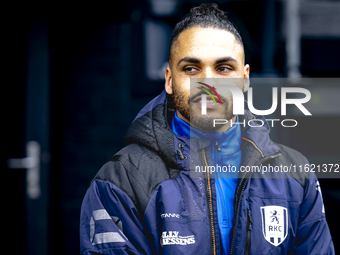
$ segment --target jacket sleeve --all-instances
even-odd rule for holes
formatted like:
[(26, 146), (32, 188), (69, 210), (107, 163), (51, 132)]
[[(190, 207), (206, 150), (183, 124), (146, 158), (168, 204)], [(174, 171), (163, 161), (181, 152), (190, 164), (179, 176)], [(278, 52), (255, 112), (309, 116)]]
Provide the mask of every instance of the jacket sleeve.
[(306, 185), (305, 191), (304, 198), (300, 206), (300, 210), (299, 219), (294, 248), (293, 254), (335, 254), (334, 249), (333, 241), (330, 232), (325, 216), (325, 212), (321, 190), (319, 182), (313, 172), (310, 175)]
[[(127, 194), (109, 181), (100, 179), (95, 179), (87, 191), (81, 207), (80, 228), (80, 242), (81, 254), (152, 254), (149, 241), (139, 213), (134, 203)], [(113, 166), (116, 171), (124, 171), (122, 165), (117, 161)]]

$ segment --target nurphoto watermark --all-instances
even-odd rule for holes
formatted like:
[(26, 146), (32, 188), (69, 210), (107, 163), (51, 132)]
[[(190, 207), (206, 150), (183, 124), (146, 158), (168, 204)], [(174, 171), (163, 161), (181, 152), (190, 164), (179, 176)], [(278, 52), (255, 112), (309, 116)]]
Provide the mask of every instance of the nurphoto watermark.
[[(340, 114), (340, 101), (337, 96), (340, 92), (340, 79), (323, 79), (301, 78), (297, 79), (279, 78), (211, 78), (201, 79), (193, 77), (190, 81), (190, 95), (188, 99), (190, 107), (190, 112), (182, 111), (190, 121), (190, 135), (193, 148), (197, 148), (197, 137), (202, 136), (210, 140), (210, 145), (206, 149), (206, 155), (216, 148), (218, 152), (223, 152), (223, 148), (220, 148), (220, 135), (235, 126), (240, 127), (242, 135), (242, 143), (251, 143), (263, 160), (254, 160), (253, 165), (216, 164), (218, 165), (207, 164), (208, 159), (201, 160), (200, 164), (191, 164), (191, 173), (197, 176), (201, 173), (205, 173), (214, 178), (236, 178), (241, 174), (252, 173), (254, 177), (268, 176), (281, 178), (287, 175), (303, 173), (307, 175), (314, 174), (319, 178), (340, 178), (340, 163), (330, 157), (322, 161), (322, 157), (310, 158), (300, 165), (286, 164), (278, 165), (276, 159), (280, 153), (279, 149), (271, 151), (271, 155), (266, 155), (266, 151), (262, 151), (270, 142), (271, 136), (274, 136), (274, 142), (279, 137), (286, 137), (283, 143), (290, 140), (293, 133), (299, 134), (301, 128), (306, 127), (306, 123), (315, 123), (325, 116), (332, 121), (332, 116), (336, 119)], [(257, 134), (256, 141), (247, 136), (247, 132), (254, 132), (255, 128), (260, 132), (269, 134), (261, 136)], [(305, 134), (315, 134), (314, 126), (310, 125), (305, 129)], [(209, 162), (214, 162), (214, 159), (209, 159)], [(299, 123), (303, 123), (300, 129)], [(276, 164), (271, 165), (274, 160)], [(271, 148), (277, 146), (273, 144)]]

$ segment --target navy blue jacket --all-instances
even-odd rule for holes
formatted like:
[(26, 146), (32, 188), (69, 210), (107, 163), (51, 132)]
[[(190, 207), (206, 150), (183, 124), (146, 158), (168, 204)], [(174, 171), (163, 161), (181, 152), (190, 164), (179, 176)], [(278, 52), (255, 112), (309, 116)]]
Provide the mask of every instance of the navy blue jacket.
[[(196, 166), (211, 170), (212, 162), (209, 149), (210, 140), (206, 138), (188, 138), (175, 135), (169, 126), (175, 110), (165, 91), (141, 110), (131, 125), (126, 136), (127, 146), (112, 157), (98, 172), (87, 191), (81, 207), (80, 232), (81, 254), (222, 254), (221, 243), (218, 225), (214, 173), (203, 171), (195, 172)], [(295, 171), (259, 172), (250, 170), (287, 166), (302, 166), (308, 168), (308, 162), (305, 157), (295, 150), (272, 142), (269, 137), (269, 127), (266, 122), (262, 127), (242, 127), (242, 159), (234, 203), (234, 219), (232, 233), (231, 254), (334, 254), (334, 247), (325, 216), (320, 186), (315, 176), (307, 171)], [(253, 115), (247, 110), (243, 116), (239, 116), (241, 122), (249, 120), (252, 126), (258, 125)]]

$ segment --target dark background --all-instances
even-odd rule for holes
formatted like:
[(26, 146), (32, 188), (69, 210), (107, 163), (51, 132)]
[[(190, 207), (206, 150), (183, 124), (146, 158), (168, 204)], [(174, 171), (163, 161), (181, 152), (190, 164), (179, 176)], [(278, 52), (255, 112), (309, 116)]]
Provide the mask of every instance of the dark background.
[[(141, 108), (164, 89), (164, 71), (172, 29), (182, 16), (202, 1), (180, 0), (154, 1), (138, 0), (103, 4), (95, 2), (42, 4), (37, 2), (16, 3), (15, 2), (0, 3), (0, 78), (2, 90), (2, 139), (3, 149), (1, 154), (2, 174), (2, 232), (5, 237), (2, 245), (12, 254), (79, 254), (79, 218), (82, 199), (91, 180), (102, 165), (125, 145), (124, 135), (130, 123)], [(284, 1), (274, 0), (251, 0), (233, 1), (217, 1), (238, 28), (245, 42), (246, 62), (250, 64), (252, 77), (285, 77), (289, 76), (286, 45)], [(300, 44), (300, 72), (303, 77), (340, 77), (340, 58), (339, 1), (305, 1), (300, 4), (301, 25)], [(340, 163), (339, 114), (325, 112), (313, 117), (296, 117), (300, 123), (295, 129), (273, 131), (272, 139), (301, 151), (313, 163)], [(26, 143), (32, 140), (38, 141), (41, 147), (40, 176), (41, 196), (35, 200), (26, 195), (26, 169), (10, 169), (6, 163), (9, 158), (26, 158)], [(340, 249), (338, 210), (340, 203), (340, 191), (337, 179), (320, 179), (326, 209), (326, 213), (336, 249)]]

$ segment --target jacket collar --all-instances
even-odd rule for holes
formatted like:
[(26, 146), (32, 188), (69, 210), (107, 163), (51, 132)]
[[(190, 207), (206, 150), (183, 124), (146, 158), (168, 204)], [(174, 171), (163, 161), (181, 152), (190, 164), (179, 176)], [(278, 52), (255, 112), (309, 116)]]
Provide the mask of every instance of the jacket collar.
[[(189, 146), (193, 146), (198, 150), (208, 147), (211, 141), (206, 138), (197, 138), (179, 137), (170, 129), (170, 124), (176, 110), (173, 104), (171, 97), (164, 90), (161, 94), (147, 104), (138, 114), (130, 126), (125, 137), (127, 143), (137, 143), (157, 152), (163, 159), (168, 166), (172, 168), (177, 168), (177, 162), (174, 141), (174, 135)], [(255, 116), (247, 109), (247, 105), (245, 102), (245, 115), (239, 115), (239, 120), (242, 130), (242, 143), (241, 147), (243, 154), (241, 165), (256, 163), (261, 157), (265, 157), (279, 152), (279, 148), (270, 140), (269, 136), (270, 128), (267, 122), (263, 116)]]

